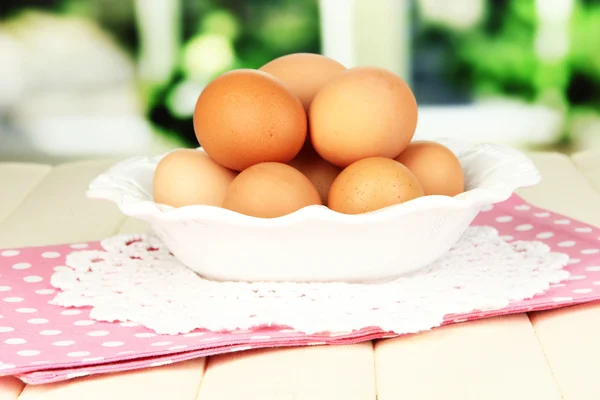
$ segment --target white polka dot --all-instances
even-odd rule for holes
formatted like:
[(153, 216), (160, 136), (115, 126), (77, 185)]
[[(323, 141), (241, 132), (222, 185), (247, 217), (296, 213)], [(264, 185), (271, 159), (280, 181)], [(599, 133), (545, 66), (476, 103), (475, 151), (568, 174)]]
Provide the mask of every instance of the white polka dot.
[(488, 212), (492, 210), (494, 208), (493, 205), (486, 205), (482, 207), (480, 211), (483, 212)]
[(549, 286), (550, 288), (554, 288), (563, 287), (567, 285), (563, 283), (558, 283), (556, 284), (550, 284)]
[(586, 276), (582, 275), (574, 275), (567, 278), (570, 280), (582, 280), (586, 279)]
[(110, 332), (106, 331), (92, 331), (87, 333), (88, 336), (97, 337), (105, 336), (110, 334)]
[(60, 330), (42, 330), (44, 331), (40, 331), (40, 335), (47, 336), (51, 336), (58, 335), (62, 333)]
[(196, 337), (201, 336), (205, 334), (204, 332), (193, 332), (185, 334), (182, 336), (187, 338), (190, 337)]
[(11, 303), (15, 303), (22, 302), (24, 299), (20, 297), (8, 297), (3, 299), (6, 302)]
[(14, 345), (24, 344), (28, 342), (24, 339), (18, 338), (11, 338), (4, 340), (4, 342), (5, 344)]
[(550, 216), (550, 213), (546, 212), (538, 212), (540, 213), (535, 213), (534, 216), (540, 218), (546, 218)]
[(43, 278), (39, 276), (27, 276), (23, 278), (24, 281), (28, 283), (35, 283), (43, 281)]
[(16, 366), (12, 364), (0, 364), (0, 370), (6, 370), (16, 368)]
[(132, 322), (126, 321), (128, 322), (124, 322), (120, 324), (120, 326), (125, 327), (135, 327), (139, 326), (139, 324)]
[(40, 255), (44, 258), (48, 258), (51, 259), (60, 257), (60, 253), (56, 252), (45, 252)]
[(600, 266), (588, 266), (586, 269), (587, 271), (594, 272), (600, 272)]
[(77, 244), (71, 244), (70, 247), (74, 249), (83, 249), (88, 247), (88, 244), (84, 243), (81, 243)]
[(559, 219), (561, 220), (556, 220), (555, 219), (554, 224), (561, 225), (567, 225), (571, 223), (571, 221), (567, 219)]
[(66, 310), (61, 312), (61, 315), (77, 315), (81, 314), (81, 311), (79, 310), (74, 309), (72, 310)]
[(600, 251), (600, 249), (583, 249), (585, 250), (581, 250), (581, 254), (586, 254), (586, 255), (599, 253)]
[(47, 319), (41, 318), (35, 318), (27, 320), (28, 323), (33, 324), (43, 324), (49, 322)]
[(255, 336), (252, 336), (251, 339), (254, 340), (267, 340), (271, 338), (270, 336), (266, 335), (259, 335)]
[(518, 205), (514, 207), (515, 210), (520, 211), (527, 211), (531, 209), (531, 207), (530, 206), (526, 204), (521, 204), (523, 205)]
[(91, 362), (100, 361), (104, 359), (104, 357), (95, 357), (91, 358), (87, 358), (80, 360), (83, 362)]
[(133, 351), (122, 351), (115, 354), (119, 355), (126, 355), (136, 353)]
[(154, 337), (157, 335), (154, 333), (148, 332), (144, 332), (142, 333), (138, 333), (134, 335), (135, 337), (140, 338), (149, 338)]
[(528, 231), (534, 228), (533, 225), (529, 224), (521, 224), (523, 225), (518, 225), (515, 229), (518, 231)]
[(35, 308), (17, 308), (15, 311), (19, 313), (33, 313), (37, 311)]
[(162, 346), (166, 346), (172, 344), (172, 342), (168, 341), (164, 341), (160, 342), (155, 342), (151, 344), (151, 346), (156, 347)]
[(76, 341), (66, 340), (64, 341), (58, 341), (53, 343), (54, 346), (63, 347), (70, 346), (76, 343), (74, 342)]
[(71, 379), (88, 376), (89, 374), (89, 372), (75, 372), (71, 373), (68, 373), (66, 376), (67, 379)]
[(576, 230), (574, 231), (582, 233), (587, 233), (592, 232), (592, 228), (590, 227), (579, 227), (574, 229)]
[(229, 333), (236, 334), (246, 334), (254, 332), (251, 330), (235, 330)]
[(20, 254), (20, 251), (18, 250), (5, 250), (0, 253), (0, 256), (5, 257), (12, 257), (16, 256)]
[(56, 272), (69, 272), (73, 271), (72, 269), (66, 266), (58, 265), (60, 266), (56, 266), (52, 269)]
[(53, 289), (38, 289), (40, 290), (36, 290), (35, 293), (41, 295), (49, 295), (55, 293), (55, 290)]
[(67, 353), (67, 356), (70, 357), (85, 357), (90, 355), (90, 353), (86, 351), (77, 351), (75, 352), (71, 352)]
[(581, 289), (576, 289), (572, 290), (573, 293), (580, 294), (590, 293), (593, 292), (593, 289), (587, 288), (583, 288)]
[(571, 247), (575, 246), (576, 242), (572, 241), (565, 241), (558, 243), (558, 246), (561, 247)]
[(500, 236), (500, 240), (501, 239), (505, 241), (510, 241), (514, 240), (514, 237), (509, 235), (503, 235), (505, 236)]
[(77, 326), (88, 326), (92, 325), (96, 323), (96, 321), (90, 320), (77, 320), (79, 321), (75, 321), (73, 324)]
[(40, 354), (40, 351), (34, 350), (21, 350), (23, 351), (18, 351), (17, 354), (21, 356), (35, 356)]
[(14, 329), (13, 327), (1, 326), (0, 327), (0, 333), (3, 333), (10, 332), (14, 331)]
[(175, 350), (179, 350), (187, 348), (187, 346), (185, 345), (176, 345), (178, 346), (173, 346), (168, 348), (168, 350), (174, 351)]
[(576, 264), (580, 262), (582, 260), (575, 258), (571, 258), (570, 260), (569, 258), (568, 264)]
[(17, 263), (12, 266), (12, 269), (17, 270), (23, 270), (31, 268), (32, 265), (29, 263)]
[(157, 367), (166, 365), (171, 364), (172, 364), (172, 361), (170, 360), (165, 360), (156, 362), (150, 364), (150, 367)]
[(591, 283), (594, 285), (599, 286), (600, 285), (600, 281), (595, 281)]
[(292, 329), (283, 329), (278, 331), (281, 333), (296, 333), (296, 330)]
[(0, 286), (0, 292), (4, 292), (9, 291), (12, 289), (10, 286)]
[(574, 299), (571, 297), (555, 297), (551, 299), (555, 302), (562, 302), (571, 301)]
[(536, 238), (541, 239), (547, 239), (552, 237), (555, 235), (551, 232), (542, 232), (538, 234), (537, 233)]
[(495, 220), (500, 223), (504, 223), (509, 222), (513, 220), (513, 217), (511, 216), (500, 216), (501, 217), (497, 217)]
[(107, 347), (119, 347), (124, 345), (124, 342), (117, 341), (113, 341), (111, 342), (106, 342), (102, 343), (102, 346)]

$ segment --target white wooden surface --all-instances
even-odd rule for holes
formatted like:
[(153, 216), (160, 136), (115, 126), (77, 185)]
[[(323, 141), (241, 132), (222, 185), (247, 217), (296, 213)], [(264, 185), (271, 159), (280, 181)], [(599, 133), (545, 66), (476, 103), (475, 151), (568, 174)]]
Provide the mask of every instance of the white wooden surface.
[[(219, 356), (122, 374), (80, 378), (68, 382), (39, 386), (25, 386), (13, 378), (0, 378), (0, 400), (143, 399), (219, 400), (250, 399), (328, 400), (332, 399), (365, 400), (427, 399), (600, 400), (600, 380), (596, 378), (600, 356), (600, 306), (593, 304), (527, 315), (523, 314), (452, 325), (417, 335), (349, 346), (300, 348), (261, 350)], [(124, 219), (112, 204), (85, 199), (84, 192), (90, 179), (108, 167), (113, 161), (87, 161), (54, 167), (29, 164), (0, 164), (0, 248), (96, 240), (120, 232), (136, 232), (148, 230), (144, 223)], [(600, 226), (600, 153), (581, 153), (570, 158), (556, 154), (531, 154), (544, 176), (541, 185), (520, 192), (529, 202)]]

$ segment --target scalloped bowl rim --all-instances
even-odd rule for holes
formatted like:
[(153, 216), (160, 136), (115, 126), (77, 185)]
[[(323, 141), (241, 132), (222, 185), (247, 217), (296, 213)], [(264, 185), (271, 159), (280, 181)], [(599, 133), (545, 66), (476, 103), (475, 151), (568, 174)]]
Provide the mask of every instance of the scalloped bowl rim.
[[(343, 214), (330, 209), (323, 205), (311, 205), (284, 216), (273, 218), (264, 218), (249, 216), (230, 210), (211, 205), (192, 205), (176, 208), (147, 200), (138, 200), (129, 195), (116, 194), (114, 189), (102, 183), (116, 170), (125, 171), (136, 165), (143, 163), (155, 164), (170, 151), (158, 156), (150, 157), (136, 157), (125, 160), (116, 164), (104, 173), (96, 177), (90, 184), (86, 194), (88, 198), (113, 201), (124, 215), (133, 217), (168, 222), (178, 222), (190, 220), (217, 221), (241, 225), (266, 227), (273, 226), (289, 225), (309, 220), (353, 224), (371, 223), (377, 221), (401, 216), (426, 209), (440, 208), (451, 209), (467, 209), (505, 201), (519, 188), (533, 186), (540, 182), (541, 177), (538, 169), (528, 157), (519, 151), (506, 145), (492, 144), (495, 148), (507, 150), (518, 156), (521, 162), (528, 163), (531, 174), (512, 184), (504, 183), (503, 187), (489, 188), (474, 188), (453, 197), (440, 195), (428, 195), (370, 212), (361, 214)], [(445, 138), (435, 140), (445, 144), (450, 142), (464, 146), (468, 145), (472, 148), (478, 145)], [(198, 151), (204, 151), (201, 147)]]

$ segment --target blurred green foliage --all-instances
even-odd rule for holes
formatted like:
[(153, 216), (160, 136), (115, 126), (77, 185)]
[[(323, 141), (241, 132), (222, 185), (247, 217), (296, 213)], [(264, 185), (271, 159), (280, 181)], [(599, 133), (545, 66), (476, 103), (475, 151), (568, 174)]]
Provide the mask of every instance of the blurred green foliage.
[(426, 26), (422, 34), (431, 41), (444, 37), (447, 44), (448, 78), (458, 85), (469, 87), (473, 97), (497, 96), (517, 98), (551, 107), (565, 113), (568, 118), (564, 133), (560, 140), (564, 142), (570, 141), (569, 120), (583, 113), (600, 114), (600, 1), (574, 0), (574, 10), (567, 24), (568, 50), (564, 56), (548, 61), (537, 55), (535, 42), (539, 27), (539, 21), (534, 0), (496, 0), (488, 2), (487, 14), (482, 24), (465, 31), (437, 25)]

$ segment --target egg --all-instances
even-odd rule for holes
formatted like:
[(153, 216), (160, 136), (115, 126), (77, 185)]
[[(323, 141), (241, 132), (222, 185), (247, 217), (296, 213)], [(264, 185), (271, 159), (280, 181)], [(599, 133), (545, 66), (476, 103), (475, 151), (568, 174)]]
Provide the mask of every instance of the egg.
[(280, 79), (300, 100), (307, 111), (315, 95), (329, 80), (340, 72), (346, 70), (346, 67), (334, 60), (319, 54), (307, 53), (296, 53), (283, 56), (275, 59), (261, 67), (260, 70), (268, 73)]
[(358, 161), (345, 168), (334, 181), (329, 192), (328, 201), (328, 207), (335, 211), (346, 214), (359, 214), (373, 211), (404, 202), (423, 196), (424, 191), (416, 177), (407, 167), (392, 159), (384, 157), (370, 157)]
[(223, 204), (224, 208), (246, 215), (263, 218), (275, 218), (289, 214), (307, 206), (322, 204), (319, 193), (308, 178), (296, 169), (286, 164), (271, 162), (267, 162), (254, 165), (241, 172), (230, 184)]
[(189, 149), (180, 149), (169, 153), (158, 162), (153, 177), (153, 196), (156, 203), (168, 205), (174, 207), (181, 207), (191, 205), (201, 205), (222, 206), (229, 185), (235, 177), (236, 173), (216, 163), (205, 152)]
[(265, 72), (246, 69), (239, 69), (222, 74), (207, 85), (199, 96), (194, 110), (193, 123), (195, 134), (200, 144), (209, 156), (221, 165), (233, 170), (241, 171), (253, 165), (264, 162), (275, 162), (288, 163), (295, 157), (304, 145), (307, 133), (307, 117), (301, 102), (281, 81)]
[(421, 184), (426, 195), (439, 195), (454, 196), (464, 192), (465, 181), (464, 174), (460, 162), (451, 150), (439, 143), (427, 141), (414, 141), (395, 159), (401, 163), (413, 172)]
[(308, 142), (295, 159), (288, 164), (304, 174), (313, 184), (319, 193), (322, 203), (326, 204), (329, 191), (332, 184), (341, 171), (341, 169), (324, 160), (317, 154)]
[(357, 67), (341, 72), (331, 79), (314, 97), (309, 110), (309, 128), (311, 142), (317, 152), (327, 161), (342, 168), (362, 159), (372, 157), (384, 157), (392, 159), (399, 155), (408, 145), (414, 136), (418, 118), (417, 103), (412, 91), (402, 79), (387, 70), (374, 67)]

